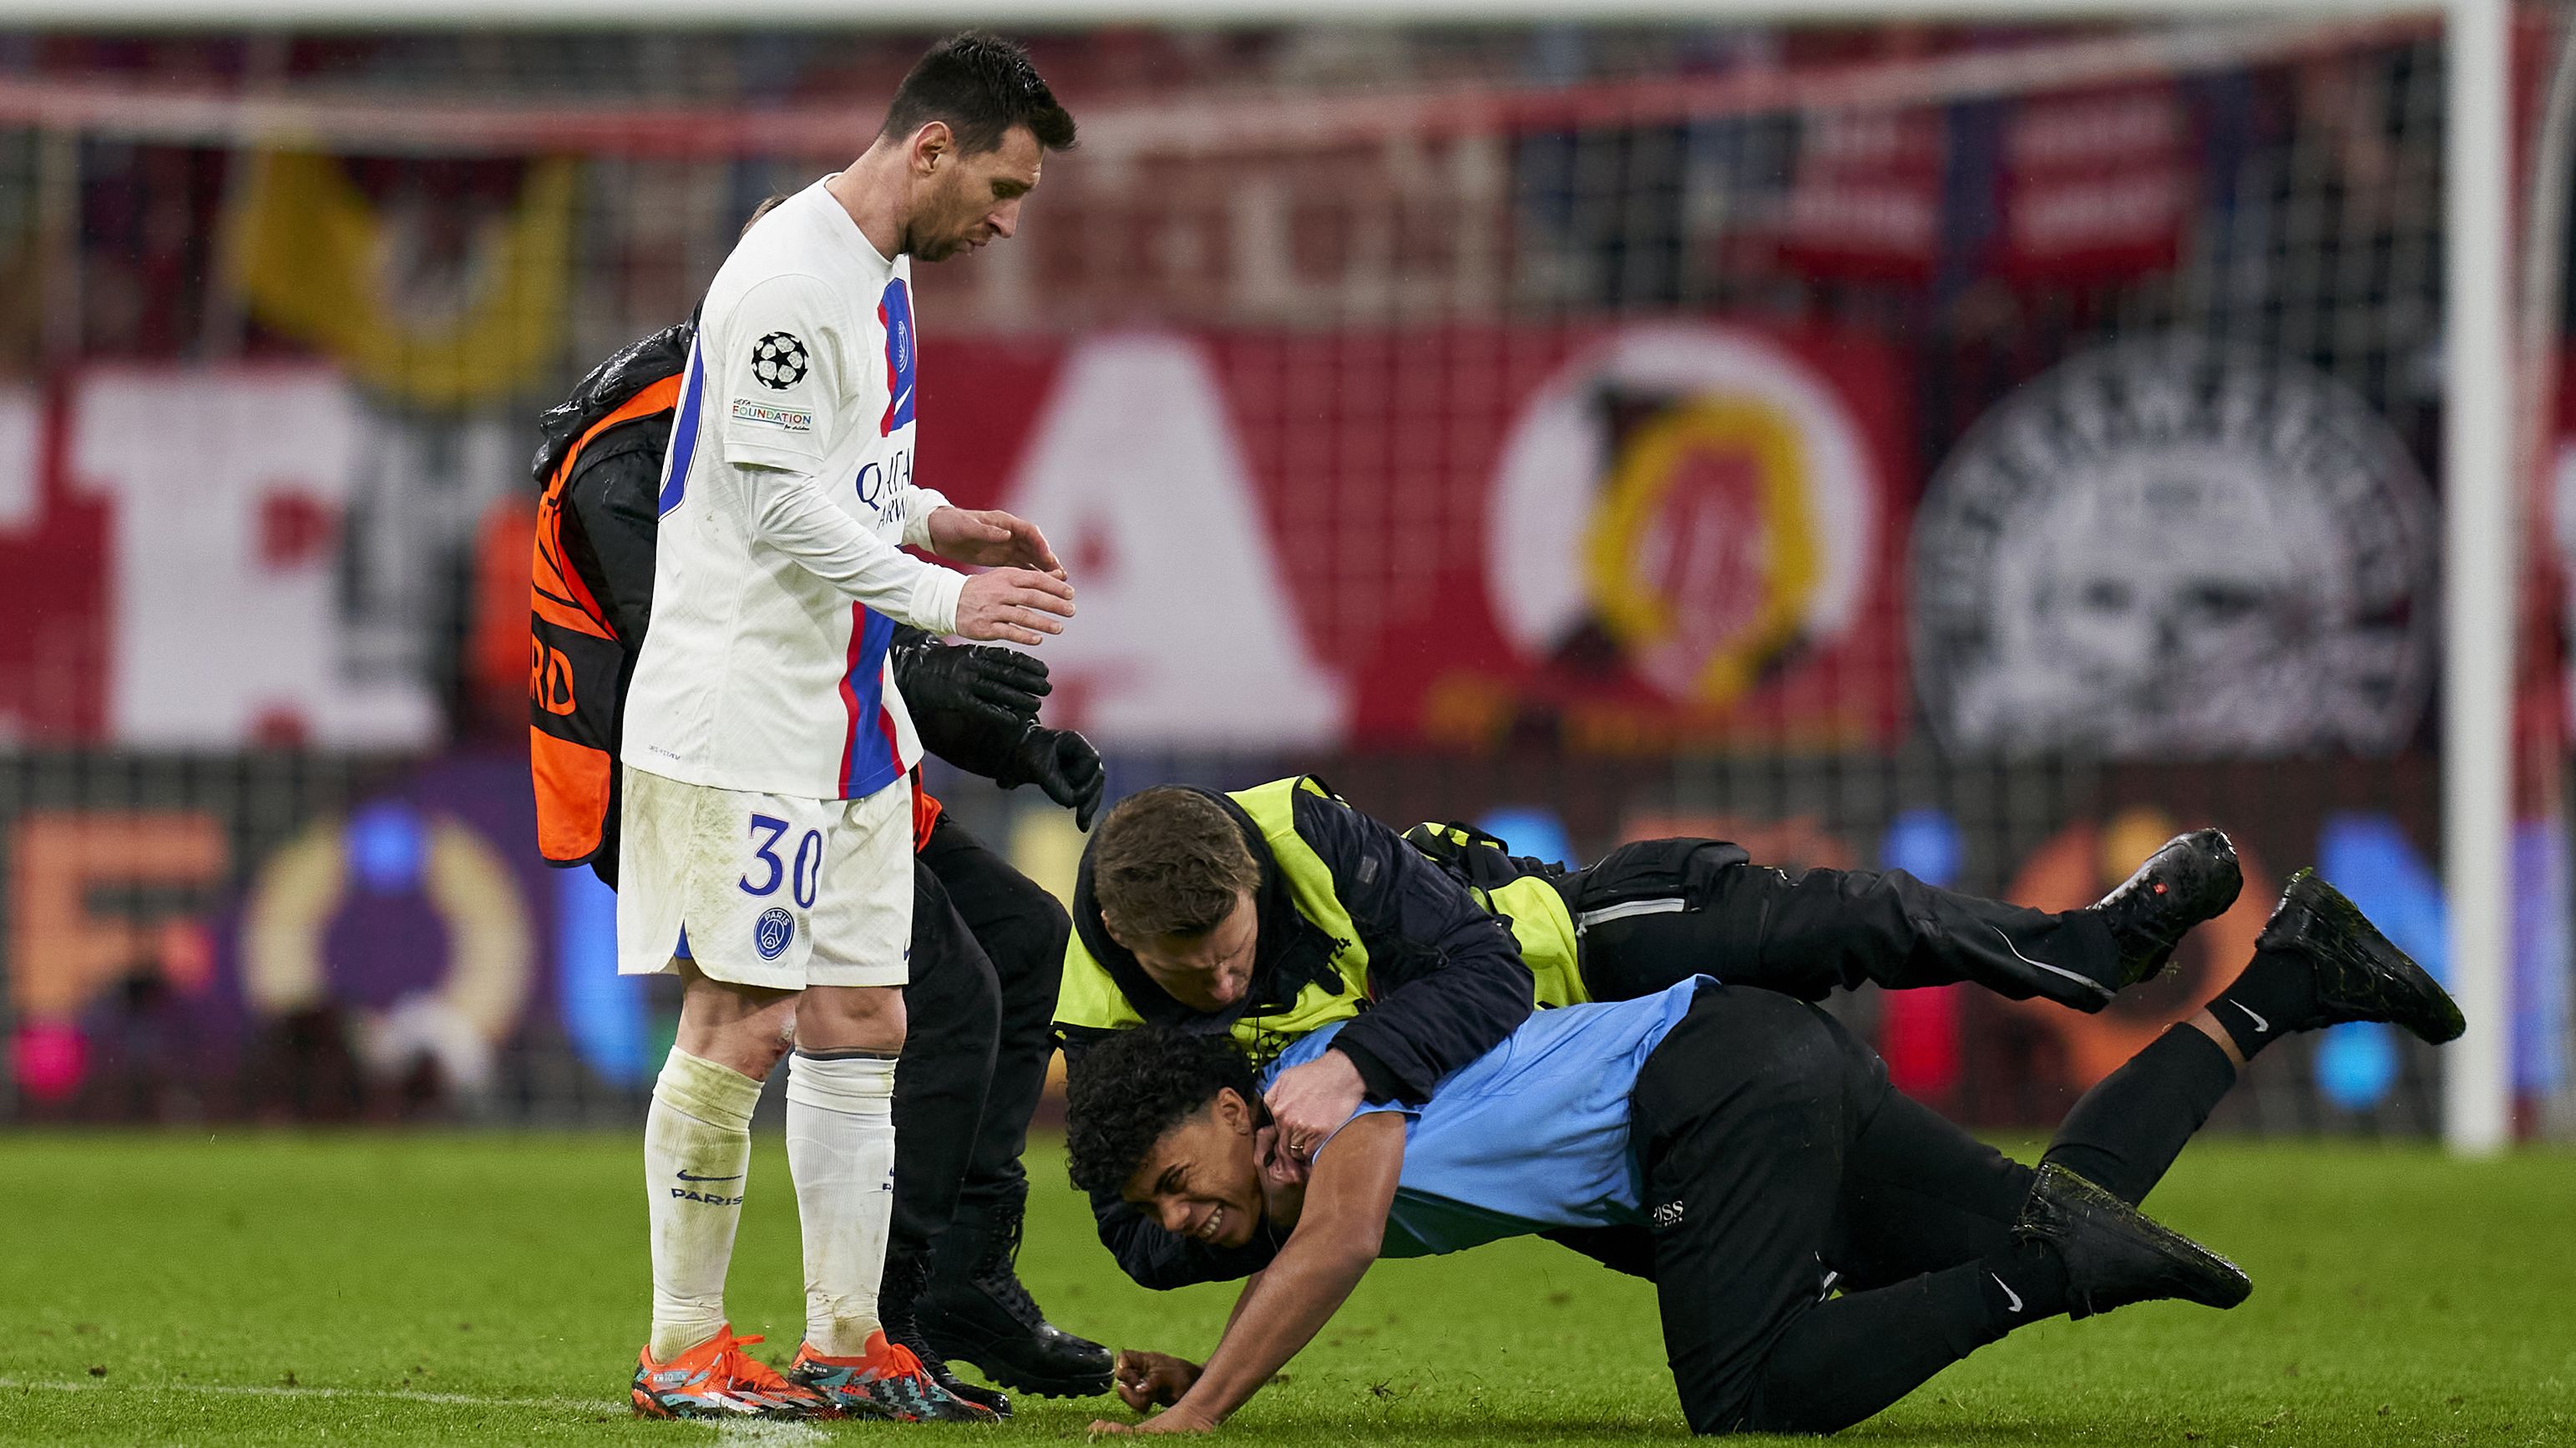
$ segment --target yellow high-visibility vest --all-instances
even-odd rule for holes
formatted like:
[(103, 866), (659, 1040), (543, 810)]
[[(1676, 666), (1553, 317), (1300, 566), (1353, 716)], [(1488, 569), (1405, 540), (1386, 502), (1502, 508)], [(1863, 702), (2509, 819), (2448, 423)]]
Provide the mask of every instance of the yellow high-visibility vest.
[[(1256, 1062), (1268, 1062), (1299, 1037), (1360, 1013), (1368, 998), (1369, 954), (1334, 888), (1330, 868), (1294, 828), (1294, 796), (1301, 790), (1326, 799), (1336, 798), (1312, 776), (1298, 776), (1227, 794), (1253, 821), (1278, 868), (1295, 909), (1332, 941), (1330, 964), (1341, 980), (1337, 991), (1321, 980), (1307, 983), (1284, 1012), (1238, 1019), (1230, 1033)], [(1588, 1000), (1578, 968), (1574, 922), (1555, 886), (1541, 877), (1525, 877), (1489, 891), (1468, 887), (1479, 906), (1506, 916), (1534, 981), (1534, 1004), (1550, 1008)], [(1069, 938), (1056, 1018), (1059, 1025), (1098, 1030), (1127, 1029), (1145, 1022), (1106, 969), (1088, 952), (1077, 929)]]

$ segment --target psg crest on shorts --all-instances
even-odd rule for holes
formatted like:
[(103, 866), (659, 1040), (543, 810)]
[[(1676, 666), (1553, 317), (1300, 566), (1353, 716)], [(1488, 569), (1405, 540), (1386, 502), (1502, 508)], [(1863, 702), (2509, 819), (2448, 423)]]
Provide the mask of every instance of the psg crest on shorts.
[(2405, 747), (2426, 707), (2434, 661), (2435, 511), (2430, 488), (2394, 429), (2345, 383), (2304, 366), (2189, 336), (2110, 346), (2068, 360), (1994, 406), (1935, 476), (1914, 527), (1913, 667), (1926, 714), (1946, 744), (1971, 750), (2275, 755), (2337, 749), (2379, 755)]
[(752, 367), (754, 377), (769, 388), (784, 390), (802, 380), (808, 371), (808, 356), (804, 343), (792, 333), (774, 332), (765, 335), (755, 344)]
[(794, 919), (790, 912), (782, 907), (773, 906), (763, 911), (755, 922), (754, 937), (755, 949), (763, 960), (775, 960), (785, 951), (792, 939), (794, 928)]

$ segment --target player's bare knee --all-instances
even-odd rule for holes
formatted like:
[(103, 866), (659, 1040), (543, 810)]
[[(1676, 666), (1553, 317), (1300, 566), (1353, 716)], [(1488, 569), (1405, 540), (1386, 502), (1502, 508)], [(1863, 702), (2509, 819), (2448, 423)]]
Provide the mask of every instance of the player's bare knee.
[(675, 1044), (679, 1050), (755, 1078), (764, 1078), (794, 1044), (797, 1013), (796, 993), (745, 987), (717, 981), (684, 964), (684, 993)]
[(906, 1037), (906, 1020), (901, 987), (864, 987), (816, 987), (808, 990), (799, 1001), (795, 1024), (796, 1043), (808, 1050), (864, 1050), (899, 1053)]

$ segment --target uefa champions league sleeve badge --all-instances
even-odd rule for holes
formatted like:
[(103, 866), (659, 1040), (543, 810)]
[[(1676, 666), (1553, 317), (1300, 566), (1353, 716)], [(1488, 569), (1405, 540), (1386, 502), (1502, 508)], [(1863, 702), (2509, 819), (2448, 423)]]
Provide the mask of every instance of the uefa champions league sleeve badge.
[(751, 367), (752, 375), (763, 385), (776, 390), (786, 390), (801, 381), (808, 374), (809, 357), (805, 344), (794, 334), (782, 331), (765, 334), (754, 344)]

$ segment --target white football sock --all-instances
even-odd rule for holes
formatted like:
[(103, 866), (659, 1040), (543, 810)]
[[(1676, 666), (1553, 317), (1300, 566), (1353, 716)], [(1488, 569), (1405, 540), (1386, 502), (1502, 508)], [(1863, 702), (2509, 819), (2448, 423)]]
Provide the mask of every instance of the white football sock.
[(895, 1134), (891, 1108), (897, 1062), (890, 1054), (835, 1052), (812, 1054), (799, 1048), (791, 1057), (787, 1093), (788, 1154), (802, 1228), (808, 1310), (807, 1342), (823, 1357), (848, 1358), (864, 1355), (869, 1334), (879, 1329), (877, 1303), (890, 1225)]
[(649, 1350), (659, 1362), (711, 1337), (724, 1324), (723, 1291), (744, 1192), (750, 1148), (750, 1118), (763, 1086), (760, 1081), (673, 1047), (656, 1082), (646, 1124), (645, 1156), (650, 1217), (653, 1308)]

